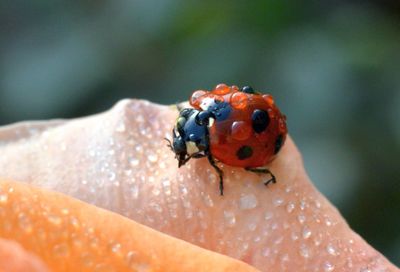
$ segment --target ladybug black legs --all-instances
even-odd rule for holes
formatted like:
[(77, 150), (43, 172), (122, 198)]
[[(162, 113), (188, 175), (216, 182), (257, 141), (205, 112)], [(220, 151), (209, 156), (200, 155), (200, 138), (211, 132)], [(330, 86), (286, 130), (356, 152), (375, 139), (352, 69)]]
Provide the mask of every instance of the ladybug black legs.
[(217, 172), (219, 176), (219, 183), (220, 195), (223, 196), (223, 188), (224, 190), (223, 181), (223, 171), (217, 166), (215, 161), (211, 154), (207, 154), (207, 157), (209, 161), (212, 166)]
[(265, 168), (244, 168), (248, 171), (255, 173), (265, 174), (269, 174), (271, 177), (270, 179), (264, 182), (264, 185), (268, 186), (267, 185), (272, 182), (272, 183), (276, 183), (276, 179), (272, 172), (269, 169)]

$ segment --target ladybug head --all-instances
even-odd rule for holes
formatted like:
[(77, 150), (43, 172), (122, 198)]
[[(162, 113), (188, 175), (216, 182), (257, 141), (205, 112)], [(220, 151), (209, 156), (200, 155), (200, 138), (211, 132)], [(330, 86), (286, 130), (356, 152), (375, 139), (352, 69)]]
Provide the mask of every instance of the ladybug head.
[(174, 151), (179, 167), (183, 165), (192, 158), (199, 158), (207, 155), (209, 145), (208, 132), (208, 124), (210, 117), (207, 113), (202, 113), (205, 111), (200, 111), (193, 109), (188, 108), (181, 110), (175, 126), (172, 131), (173, 139), (169, 144), (172, 151)]

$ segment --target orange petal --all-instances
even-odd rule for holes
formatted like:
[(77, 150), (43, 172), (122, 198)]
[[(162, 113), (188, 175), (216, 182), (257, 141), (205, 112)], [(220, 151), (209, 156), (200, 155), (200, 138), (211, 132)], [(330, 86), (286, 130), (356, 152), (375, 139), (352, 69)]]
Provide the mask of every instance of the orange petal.
[(0, 233), (0, 237), (15, 240), (22, 244), (25, 248), (41, 257), (48, 266), (55, 271), (130, 271), (134, 270), (145, 271), (258, 271), (239, 261), (230, 258), (198, 247), (148, 228), (117, 214), (98, 208), (58, 193), (40, 189), (21, 183), (6, 181), (0, 181)]

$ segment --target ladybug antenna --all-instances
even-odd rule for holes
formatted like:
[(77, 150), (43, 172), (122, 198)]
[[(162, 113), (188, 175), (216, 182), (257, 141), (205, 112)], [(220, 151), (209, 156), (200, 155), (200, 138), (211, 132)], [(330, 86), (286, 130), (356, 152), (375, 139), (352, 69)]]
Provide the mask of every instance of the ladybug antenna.
[(168, 138), (164, 138), (164, 140), (166, 140), (168, 142), (167, 147), (168, 147), (173, 151), (172, 143)]

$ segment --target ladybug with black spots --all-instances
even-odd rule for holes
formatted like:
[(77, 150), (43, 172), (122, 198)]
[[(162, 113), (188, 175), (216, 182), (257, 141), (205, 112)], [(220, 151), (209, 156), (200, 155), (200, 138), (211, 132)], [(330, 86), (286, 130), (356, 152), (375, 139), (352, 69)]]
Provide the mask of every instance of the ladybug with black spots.
[(285, 141), (287, 133), (286, 118), (277, 108), (271, 95), (257, 92), (250, 86), (241, 87), (218, 84), (213, 91), (197, 90), (192, 94), (189, 101), (192, 108), (181, 109), (176, 124), (172, 131), (173, 139), (169, 146), (174, 152), (180, 168), (192, 158), (201, 158), (206, 157), (219, 175), (220, 192), (223, 196), (223, 171), (217, 166), (219, 162), (236, 167), (240, 167), (252, 172), (269, 174), (271, 178), (265, 182), (265, 185), (276, 182), (275, 176), (264, 166), (273, 159), (280, 150)]

